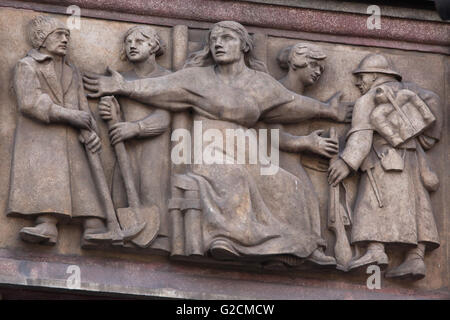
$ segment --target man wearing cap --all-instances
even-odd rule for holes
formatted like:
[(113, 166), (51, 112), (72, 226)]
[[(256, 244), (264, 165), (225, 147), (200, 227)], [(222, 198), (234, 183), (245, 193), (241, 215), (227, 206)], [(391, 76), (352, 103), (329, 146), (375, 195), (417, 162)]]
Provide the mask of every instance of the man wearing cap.
[[(14, 74), (14, 89), (17, 97), (18, 115), (14, 141), (14, 148), (11, 166), (10, 191), (7, 209), (7, 215), (33, 218), (36, 226), (21, 228), (20, 235), (24, 241), (52, 245), (56, 243), (58, 234), (57, 223), (83, 217), (84, 236), (105, 231), (103, 212), (91, 174), (86, 152), (94, 153), (100, 150), (100, 140), (96, 132), (96, 125), (87, 103), (83, 88), (79, 71), (65, 59), (70, 36), (70, 32), (64, 24), (58, 20), (47, 16), (38, 16), (29, 23), (28, 35), (33, 47), (24, 58), (17, 63)], [(87, 146), (87, 152), (82, 144)], [(81, 137), (80, 131), (86, 139)]]
[[(425, 90), (412, 83), (401, 82), (402, 76), (394, 70), (389, 60), (381, 54), (370, 54), (363, 59), (358, 68), (353, 72), (357, 78), (356, 84), (362, 95), (355, 103), (351, 129), (348, 134), (345, 148), (338, 161), (329, 166), (329, 184), (336, 185), (351, 173), (360, 169), (363, 173), (361, 178), (353, 215), (352, 244), (367, 244), (367, 251), (360, 257), (356, 257), (349, 263), (349, 269), (375, 264), (385, 267), (388, 263), (388, 258), (385, 252), (385, 244), (400, 244), (407, 248), (406, 256), (403, 263), (387, 272), (386, 277), (412, 277), (417, 279), (425, 277), (424, 249), (436, 249), (439, 245), (439, 240), (428, 191), (437, 190), (439, 184), (437, 176), (431, 170), (424, 151), (430, 149), (439, 140), (442, 127), (442, 113), (438, 96), (431, 91)], [(390, 92), (394, 95), (402, 90), (411, 92), (431, 110), (435, 120), (418, 135), (412, 137), (394, 147), (387, 136), (382, 134), (374, 122), (373, 111), (376, 107), (380, 92)]]

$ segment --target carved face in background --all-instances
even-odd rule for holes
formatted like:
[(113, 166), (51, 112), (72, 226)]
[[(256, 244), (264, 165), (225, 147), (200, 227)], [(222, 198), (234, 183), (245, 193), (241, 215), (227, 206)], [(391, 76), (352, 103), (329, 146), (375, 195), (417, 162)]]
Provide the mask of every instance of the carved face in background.
[(316, 83), (320, 78), (324, 70), (324, 60), (326, 59), (326, 55), (317, 47), (307, 43), (299, 43), (293, 46), (286, 47), (280, 51), (277, 59), (281, 68), (290, 70), (288, 72), (295, 74), (295, 78), (301, 83), (303, 87), (310, 86)]
[(319, 60), (309, 58), (302, 54), (295, 51), (292, 55), (291, 62), (292, 65), (298, 68), (297, 72), (299, 75), (299, 80), (305, 85), (303, 86), (308, 86), (312, 85), (319, 80), (322, 74), (324, 69), (323, 62)]
[(356, 81), (355, 85), (360, 91), (361, 95), (363, 95), (369, 91), (377, 78), (377, 74), (375, 73), (359, 73), (355, 75), (356, 77)]
[(64, 29), (57, 29), (49, 34), (42, 46), (47, 52), (53, 55), (64, 56), (66, 55), (69, 42), (70, 38), (70, 34), (68, 30)]
[(219, 64), (228, 64), (233, 63), (238, 61), (242, 58), (243, 54), (243, 43), (238, 33), (234, 31), (227, 28), (218, 27), (214, 27), (211, 33), (209, 41), (211, 54), (215, 62)]
[(126, 37), (125, 42), (125, 47), (126, 55), (129, 61), (134, 63), (139, 62), (145, 61), (153, 54), (157, 51), (158, 47), (157, 42), (150, 38), (145, 37), (141, 32), (135, 31)]
[(322, 60), (311, 58), (307, 55), (309, 49), (306, 49), (303, 47), (294, 46), (291, 50), (289, 60), (290, 67), (297, 71), (300, 80), (305, 86), (309, 86), (313, 84), (319, 80), (324, 68)]

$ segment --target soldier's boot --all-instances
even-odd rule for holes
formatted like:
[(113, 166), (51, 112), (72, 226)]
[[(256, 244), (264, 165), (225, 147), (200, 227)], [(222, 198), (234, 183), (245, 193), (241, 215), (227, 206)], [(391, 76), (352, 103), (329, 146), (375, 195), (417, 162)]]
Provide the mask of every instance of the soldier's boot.
[(383, 243), (373, 242), (368, 245), (366, 253), (362, 256), (354, 260), (350, 261), (348, 268), (349, 270), (375, 264), (383, 268), (387, 266), (388, 262), (388, 257), (385, 252)]
[(424, 278), (426, 274), (426, 267), (424, 262), (425, 246), (424, 244), (418, 244), (417, 247), (409, 250), (403, 263), (396, 267), (386, 273), (386, 278), (408, 278), (418, 280)]
[(57, 219), (49, 215), (43, 215), (36, 218), (36, 227), (26, 227), (22, 228), (20, 232), (20, 236), (24, 241), (32, 243), (39, 243), (48, 245), (52, 245), (56, 244), (58, 235), (57, 223)]
[(306, 258), (307, 261), (312, 262), (318, 265), (325, 266), (336, 266), (337, 264), (336, 259), (333, 257), (325, 255), (322, 248), (317, 248), (310, 256)]

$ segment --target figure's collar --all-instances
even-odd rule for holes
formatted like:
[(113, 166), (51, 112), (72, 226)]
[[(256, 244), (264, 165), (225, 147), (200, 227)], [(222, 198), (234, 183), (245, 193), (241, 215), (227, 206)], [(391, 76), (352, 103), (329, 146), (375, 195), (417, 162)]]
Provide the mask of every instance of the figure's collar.
[[(26, 54), (31, 57), (35, 60), (39, 62), (42, 62), (48, 59), (53, 60), (53, 58), (52, 56), (41, 52), (35, 49), (32, 49)], [(69, 65), (69, 63), (65, 57), (64, 56), (63, 60), (65, 64)]]
[(380, 78), (382, 79), (378, 79), (373, 82), (375, 83), (373, 83), (371, 88), (374, 88), (386, 83), (393, 82), (398, 82), (398, 80), (392, 79)]
[(31, 49), (28, 53), (27, 55), (31, 57), (35, 60), (39, 62), (45, 61), (45, 60), (49, 59), (53, 59), (50, 55), (42, 53), (35, 49)]

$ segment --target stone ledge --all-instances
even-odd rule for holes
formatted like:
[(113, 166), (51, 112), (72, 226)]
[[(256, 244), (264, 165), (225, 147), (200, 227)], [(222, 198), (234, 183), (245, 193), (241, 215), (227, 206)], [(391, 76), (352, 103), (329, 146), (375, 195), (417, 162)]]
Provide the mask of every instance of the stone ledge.
[[(294, 279), (288, 276), (227, 270), (211, 270), (189, 265), (164, 261), (142, 262), (131, 262), (119, 259), (65, 256), (41, 256), (35, 255), (24, 257), (0, 248), (0, 285), (23, 286), (30, 290), (45, 288), (78, 294), (82, 293), (152, 297), (190, 299), (278, 299), (282, 300), (299, 299), (450, 299), (450, 291), (445, 289), (428, 291), (418, 291), (388, 288), (379, 290), (368, 290), (363, 285), (339, 284), (328, 281), (327, 282), (311, 279)], [(66, 272), (69, 265), (78, 265), (81, 271), (81, 285), (75, 289), (69, 289), (66, 282), (69, 276)]]

